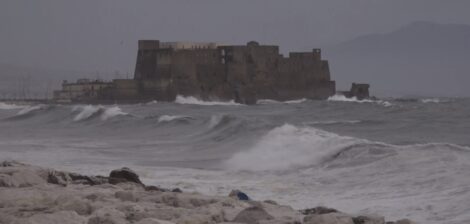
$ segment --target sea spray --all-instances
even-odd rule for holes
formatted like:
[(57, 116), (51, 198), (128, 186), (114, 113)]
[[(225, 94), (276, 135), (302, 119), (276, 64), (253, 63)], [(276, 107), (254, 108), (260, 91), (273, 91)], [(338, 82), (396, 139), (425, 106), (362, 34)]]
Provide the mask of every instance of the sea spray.
[(301, 166), (307, 166), (318, 165), (327, 158), (337, 153), (346, 147), (355, 144), (359, 140), (349, 137), (345, 137), (310, 127), (297, 127), (289, 124), (285, 124), (270, 131), (265, 135), (249, 150), (240, 152), (236, 154), (226, 162), (227, 167), (231, 169), (240, 170), (262, 171), (265, 170), (281, 170), (292, 169)]
[(236, 103), (233, 100), (225, 102), (217, 101), (203, 101), (196, 98), (192, 96), (188, 96), (188, 97), (178, 95), (175, 100), (175, 103), (182, 104), (192, 104), (197, 105), (212, 106), (216, 105), (229, 106), (239, 106), (242, 104)]
[(32, 106), (26, 107), (22, 109), (19, 111), (18, 111), (17, 115), (21, 116), (29, 114), (35, 111), (41, 110), (46, 108), (46, 106), (44, 105), (36, 105)]
[(360, 100), (355, 97), (353, 97), (349, 98), (345, 96), (340, 94), (336, 94), (336, 95), (331, 96), (327, 99), (328, 101), (339, 102), (345, 102), (364, 103), (373, 103), (387, 107), (393, 106), (393, 104), (387, 101), (382, 100), (378, 100), (364, 99)]
[(129, 115), (129, 114), (122, 111), (120, 107), (116, 106), (112, 106), (114, 107), (106, 108), (105, 108), (101, 115), (101, 120), (103, 120), (104, 121), (117, 116)]
[(166, 122), (170, 122), (176, 120), (185, 118), (189, 118), (188, 116), (178, 115), (161, 115), (160, 117), (159, 115), (158, 121), (159, 123)]
[(20, 105), (12, 104), (8, 103), (0, 102), (0, 109), (4, 110), (21, 109), (28, 107), (29, 106), (24, 105)]
[(102, 106), (84, 105), (86, 106), (76, 106), (71, 110), (74, 112), (78, 112), (78, 114), (72, 119), (75, 121), (82, 121), (88, 119), (93, 116), (100, 112), (103, 108)]
[(257, 103), (255, 104), (294, 104), (303, 103), (307, 101), (307, 99), (306, 98), (302, 98), (300, 99), (284, 101), (278, 101), (270, 99), (263, 99), (257, 100)]
[(79, 105), (81, 106), (77, 106), (73, 107), (72, 112), (77, 112), (79, 113), (75, 115), (73, 119), (75, 121), (81, 121), (86, 120), (99, 115), (101, 120), (105, 121), (113, 117), (123, 115), (128, 115), (128, 113), (123, 112), (120, 107), (117, 106), (109, 107), (108, 108), (100, 105), (94, 106), (96, 105)]

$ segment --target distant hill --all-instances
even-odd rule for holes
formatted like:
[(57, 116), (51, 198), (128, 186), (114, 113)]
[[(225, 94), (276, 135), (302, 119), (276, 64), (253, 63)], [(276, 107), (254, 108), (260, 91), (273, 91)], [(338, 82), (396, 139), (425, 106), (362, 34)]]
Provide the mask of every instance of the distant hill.
[(390, 95), (395, 96), (399, 95), (438, 96), (470, 96), (470, 25), (438, 24), (427, 22), (416, 22), (389, 33), (365, 35), (329, 48), (324, 49), (324, 55), (330, 62), (332, 76), (339, 82), (339, 88), (345, 88), (352, 82), (366, 82), (372, 84), (371, 92), (380, 95)]

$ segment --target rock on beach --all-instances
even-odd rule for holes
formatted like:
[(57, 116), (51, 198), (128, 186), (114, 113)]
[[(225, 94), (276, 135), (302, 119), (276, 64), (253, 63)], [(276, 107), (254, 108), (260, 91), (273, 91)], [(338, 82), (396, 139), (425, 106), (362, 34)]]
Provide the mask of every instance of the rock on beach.
[(0, 224), (136, 224), (204, 224), (229, 223), (262, 224), (266, 223), (283, 224), (380, 224), (390, 223), (397, 224), (414, 223), (409, 220), (400, 220), (396, 222), (385, 222), (384, 217), (354, 216), (333, 209), (320, 207), (298, 211), (288, 206), (278, 204), (270, 200), (264, 202), (252, 200), (246, 193), (235, 190), (228, 196), (211, 196), (194, 193), (183, 192), (178, 189), (169, 190), (153, 186), (146, 186), (140, 179), (137, 173), (128, 168), (124, 168), (113, 170), (108, 177), (98, 176), (87, 176), (79, 174), (59, 171), (20, 163), (12, 161), (0, 162)]

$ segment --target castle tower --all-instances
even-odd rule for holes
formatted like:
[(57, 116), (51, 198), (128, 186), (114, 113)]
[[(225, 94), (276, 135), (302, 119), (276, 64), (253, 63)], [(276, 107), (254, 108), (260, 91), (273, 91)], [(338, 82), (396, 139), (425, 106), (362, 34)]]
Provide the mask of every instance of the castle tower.
[(157, 75), (157, 52), (160, 47), (160, 40), (138, 40), (138, 49), (136, 65), (135, 69), (134, 78), (136, 80), (151, 79)]
[(315, 48), (317, 49), (313, 49), (313, 57), (315, 61), (320, 61), (321, 59), (321, 49)]

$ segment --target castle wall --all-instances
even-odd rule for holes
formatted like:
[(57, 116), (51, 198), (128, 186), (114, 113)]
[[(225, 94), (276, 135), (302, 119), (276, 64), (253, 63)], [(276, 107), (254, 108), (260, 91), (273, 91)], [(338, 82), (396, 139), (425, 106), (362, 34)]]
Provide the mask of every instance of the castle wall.
[(272, 99), (285, 100), (305, 97), (323, 99), (335, 94), (335, 83), (331, 81), (328, 62), (321, 59), (321, 49), (315, 49), (311, 52), (293, 52), (286, 58), (280, 55), (278, 46), (260, 45), (256, 42), (250, 42), (246, 45), (233, 46), (197, 45), (190, 43), (169, 42), (161, 43), (144, 41), (139, 43), (139, 48), (134, 79), (139, 81), (141, 94), (158, 98), (166, 95), (166, 100), (171, 101), (176, 94), (199, 97), (203, 99), (234, 99), (239, 102), (249, 104), (254, 103), (258, 99)]
[[(254, 104), (259, 99), (270, 99), (282, 101), (304, 98), (315, 99), (326, 99), (336, 93), (336, 83), (331, 79), (328, 61), (321, 58), (321, 49), (314, 49), (309, 52), (292, 52), (286, 58), (279, 53), (279, 46), (261, 45), (253, 41), (243, 45), (218, 45), (214, 43), (174, 42), (161, 42), (157, 40), (139, 40), (134, 79), (116, 79), (111, 83), (98, 80), (92, 81), (84, 79), (73, 83), (64, 83), (62, 90), (53, 92), (55, 100), (102, 103), (100, 102), (139, 102), (148, 100), (169, 101), (174, 101), (177, 95), (194, 96), (204, 100), (234, 100), (239, 103)], [(356, 97), (360, 99), (369, 97), (369, 84), (353, 84), (352, 89), (344, 94), (349, 97)]]
[(113, 93), (113, 97), (115, 100), (118, 99), (135, 99), (139, 97), (139, 88), (138, 83), (133, 80), (123, 79), (117, 79), (113, 80), (113, 88), (112, 86)]

